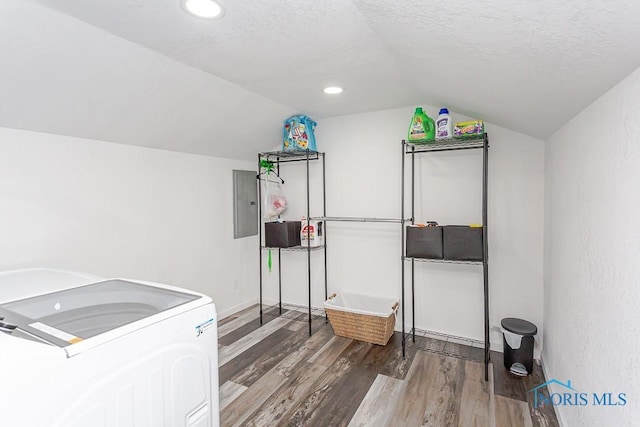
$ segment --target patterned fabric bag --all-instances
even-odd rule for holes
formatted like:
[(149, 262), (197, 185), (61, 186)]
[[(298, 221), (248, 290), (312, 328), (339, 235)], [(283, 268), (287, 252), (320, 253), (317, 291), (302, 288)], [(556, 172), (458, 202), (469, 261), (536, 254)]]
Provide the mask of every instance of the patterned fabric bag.
[(317, 123), (305, 115), (296, 115), (289, 118), (284, 121), (283, 136), (283, 151), (291, 151), (304, 150), (317, 151), (317, 148), (314, 133), (314, 129)]

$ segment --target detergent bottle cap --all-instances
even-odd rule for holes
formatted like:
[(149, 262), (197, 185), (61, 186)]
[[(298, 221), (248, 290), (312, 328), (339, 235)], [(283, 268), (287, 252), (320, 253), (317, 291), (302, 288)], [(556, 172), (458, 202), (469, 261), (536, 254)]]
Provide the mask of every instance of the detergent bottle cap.
[(422, 114), (423, 112), (423, 111), (422, 107), (417, 107), (414, 114)]
[(449, 112), (447, 108), (441, 108), (439, 112), (439, 114), (449, 114)]

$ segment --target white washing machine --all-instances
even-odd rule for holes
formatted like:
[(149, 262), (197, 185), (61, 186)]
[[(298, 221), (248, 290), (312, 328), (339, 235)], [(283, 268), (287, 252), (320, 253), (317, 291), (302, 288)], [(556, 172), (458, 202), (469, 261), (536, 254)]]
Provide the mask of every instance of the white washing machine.
[(36, 269), (0, 273), (0, 427), (120, 427), (129, 426), (152, 427), (206, 427), (219, 425), (217, 335), (217, 322), (215, 306), (209, 296), (166, 285), (125, 279), (100, 279), (95, 276), (51, 270)]

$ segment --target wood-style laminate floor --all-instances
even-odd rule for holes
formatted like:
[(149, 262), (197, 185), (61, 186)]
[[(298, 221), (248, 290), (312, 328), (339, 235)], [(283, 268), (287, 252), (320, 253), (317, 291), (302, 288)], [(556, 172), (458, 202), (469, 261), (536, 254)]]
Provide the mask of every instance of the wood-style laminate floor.
[(536, 366), (533, 374), (525, 378), (512, 377), (502, 364), (502, 354), (491, 352), (490, 381), (484, 382), (484, 364), (407, 348), (406, 358), (402, 358), (401, 335), (396, 332), (387, 346), (379, 346), (335, 336), (330, 326), (321, 319), (313, 322), (313, 336), (309, 336), (307, 319), (302, 313), (299, 321), (281, 317), (264, 317), (264, 325), (260, 326), (257, 305), (219, 321), (219, 365), (221, 426), (482, 426), (510, 427), (525, 426), (558, 426), (553, 407), (534, 408), (529, 390), (545, 381), (541, 369)]

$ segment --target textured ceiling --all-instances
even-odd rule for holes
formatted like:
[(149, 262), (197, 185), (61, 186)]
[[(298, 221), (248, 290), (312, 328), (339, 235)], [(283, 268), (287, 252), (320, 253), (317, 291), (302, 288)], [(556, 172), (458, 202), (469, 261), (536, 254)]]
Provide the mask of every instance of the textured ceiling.
[[(544, 139), (591, 102), (640, 65), (640, 0), (618, 0), (611, 2), (588, 0), (511, 0), (426, 2), (422, 0), (322, 0), (223, 1), (226, 11), (223, 19), (211, 21), (195, 19), (183, 13), (178, 0), (23, 0), (19, 2), (55, 10), (125, 39), (115, 41), (93, 34), (84, 26), (82, 35), (67, 34), (62, 27), (75, 28), (70, 21), (56, 24), (62, 18), (41, 21), (42, 40), (31, 40), (35, 49), (43, 48), (37, 42), (66, 51), (74, 48), (81, 53), (92, 49), (82, 37), (99, 38), (109, 49), (89, 52), (90, 63), (79, 65), (85, 71), (107, 79), (103, 88), (94, 88), (93, 99), (102, 101), (104, 96), (127, 116), (126, 93), (114, 94), (118, 78), (111, 77), (125, 71), (111, 62), (121, 44), (131, 73), (150, 72), (156, 83), (147, 81), (144, 74), (136, 76), (143, 86), (164, 92), (165, 105), (175, 96), (181, 109), (194, 97), (213, 111), (223, 110), (234, 116), (243, 103), (260, 102), (260, 115), (278, 127), (283, 117), (291, 111), (303, 111), (317, 118), (405, 106), (425, 104), (449, 106), (453, 110)], [(24, 31), (21, 20), (33, 21), (32, 17), (16, 16), (7, 20), (25, 39), (36, 39)], [(125, 40), (153, 50), (177, 62), (167, 62), (129, 45), (124, 49)], [(320, 90), (328, 84), (344, 86), (345, 92), (336, 98), (325, 95)], [(162, 98), (148, 107), (141, 98), (134, 106), (145, 109), (162, 109)], [(215, 135), (215, 119), (208, 128), (188, 136)], [(50, 63), (45, 72), (56, 72)], [(207, 94), (199, 91), (209, 85)], [(158, 112), (165, 119), (167, 111)], [(182, 85), (191, 84), (185, 92)]]

